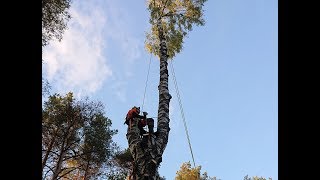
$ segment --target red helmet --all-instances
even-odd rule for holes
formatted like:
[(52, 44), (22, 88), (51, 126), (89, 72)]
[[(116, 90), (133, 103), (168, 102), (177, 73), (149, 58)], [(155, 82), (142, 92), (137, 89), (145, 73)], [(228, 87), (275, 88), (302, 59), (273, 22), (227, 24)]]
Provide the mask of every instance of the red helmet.
[(140, 107), (138, 107), (134, 106), (133, 108), (132, 106), (132, 109), (136, 109), (136, 110), (139, 115), (140, 111)]

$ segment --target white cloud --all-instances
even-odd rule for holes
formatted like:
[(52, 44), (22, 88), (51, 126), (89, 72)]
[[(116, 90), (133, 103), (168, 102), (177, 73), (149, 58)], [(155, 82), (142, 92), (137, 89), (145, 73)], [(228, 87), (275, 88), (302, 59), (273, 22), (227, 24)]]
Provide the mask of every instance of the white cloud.
[[(141, 42), (130, 34), (130, 30), (128, 26), (129, 17), (125, 10), (115, 3), (118, 1), (109, 1), (95, 0), (91, 1), (78, 1), (71, 4), (70, 12), (72, 17), (68, 24), (68, 28), (64, 33), (63, 38), (61, 42), (55, 41), (51, 41), (49, 45), (43, 49), (44, 68), (44, 74), (51, 84), (60, 92), (71, 91), (85, 95), (89, 93), (93, 93), (100, 89), (105, 81), (110, 79), (113, 75), (112, 81), (116, 84), (112, 88), (118, 89), (112, 92), (122, 101), (126, 101), (126, 79), (130, 77), (130, 72), (125, 69), (123, 74), (114, 74), (111, 68), (124, 68), (112, 66), (110, 62), (116, 60), (111, 60), (106, 53), (107, 46), (114, 46), (114, 43), (110, 43), (110, 40), (115, 41), (123, 53), (123, 64), (130, 67), (133, 62), (141, 56)], [(120, 79), (123, 83), (116, 83)]]
[(101, 87), (104, 80), (112, 75), (112, 71), (107, 63), (105, 55), (103, 53), (103, 49), (105, 45), (103, 39), (104, 39), (103, 30), (106, 24), (106, 18), (101, 9), (96, 9), (90, 13), (83, 13), (77, 4), (73, 4), (70, 9), (70, 12), (72, 17), (68, 25), (68, 29), (64, 33), (62, 42), (52, 41), (49, 46), (43, 50), (44, 67), (48, 80), (54, 83), (58, 91), (80, 91), (85, 93), (92, 93), (96, 91)]

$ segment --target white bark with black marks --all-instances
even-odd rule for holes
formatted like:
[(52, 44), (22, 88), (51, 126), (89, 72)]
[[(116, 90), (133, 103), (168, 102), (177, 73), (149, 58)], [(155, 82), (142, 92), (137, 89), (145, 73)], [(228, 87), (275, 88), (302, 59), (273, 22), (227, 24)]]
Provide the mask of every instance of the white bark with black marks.
[(169, 78), (168, 69), (168, 60), (167, 49), (166, 40), (163, 31), (161, 23), (161, 21), (159, 21), (157, 26), (158, 28), (160, 43), (160, 80), (158, 88), (159, 92), (159, 99), (158, 116), (157, 131), (159, 135), (158, 136), (156, 140), (157, 148), (161, 156), (162, 156), (168, 142), (169, 130), (170, 132), (169, 123), (170, 122), (169, 115), (169, 105), (171, 97), (169, 93), (168, 84), (168, 76)]
[[(159, 20), (158, 27), (160, 43), (160, 79), (158, 88), (159, 92), (158, 120), (157, 125), (157, 137), (153, 134), (148, 137), (147, 143), (143, 142), (142, 138), (139, 135), (139, 130), (137, 127), (137, 121), (140, 119), (134, 120), (133, 127), (128, 128), (127, 139), (129, 144), (129, 148), (134, 160), (135, 167), (133, 180), (161, 180), (158, 172), (158, 168), (162, 160), (162, 155), (165, 149), (168, 142), (169, 132), (170, 131), (169, 124), (170, 121), (169, 116), (169, 105), (171, 97), (169, 93), (168, 84), (168, 59), (167, 50), (166, 39), (163, 32), (162, 26)], [(141, 145), (145, 144), (145, 146)]]

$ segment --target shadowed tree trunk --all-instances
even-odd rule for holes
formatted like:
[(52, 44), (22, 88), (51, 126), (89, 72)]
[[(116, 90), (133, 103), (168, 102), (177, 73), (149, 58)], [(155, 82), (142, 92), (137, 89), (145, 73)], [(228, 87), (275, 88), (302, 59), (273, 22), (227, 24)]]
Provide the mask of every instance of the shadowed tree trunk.
[(65, 152), (64, 149), (64, 143), (63, 141), (62, 147), (61, 147), (57, 163), (56, 162), (56, 166), (55, 169), (53, 173), (52, 180), (56, 180), (57, 179), (60, 172), (61, 172), (61, 168), (62, 160), (65, 154), (63, 153)]
[(56, 139), (58, 128), (57, 128), (54, 133), (53, 138), (51, 140), (47, 150), (46, 149), (46, 153), (43, 160), (42, 161), (42, 171), (43, 173), (44, 166), (45, 166), (48, 159), (50, 153), (56, 140)]
[(57, 163), (56, 164), (55, 169), (53, 173), (52, 180), (54, 180), (58, 179), (58, 177), (61, 172), (61, 167), (63, 160), (64, 156), (65, 158), (66, 149), (65, 149), (68, 145), (68, 139), (70, 135), (70, 132), (69, 132), (71, 128), (72, 124), (70, 124), (67, 129), (66, 134), (64, 134), (63, 140), (60, 150)]
[[(158, 120), (157, 125), (157, 136), (151, 132), (149, 135), (142, 138), (140, 137), (138, 125), (139, 118), (135, 118), (132, 123), (132, 128), (128, 127), (127, 136), (130, 151), (134, 160), (134, 173), (132, 179), (137, 180), (159, 180), (158, 168), (162, 160), (162, 155), (168, 142), (168, 137), (170, 129), (169, 126), (169, 105), (171, 97), (169, 93), (168, 84), (168, 76), (169, 76), (167, 67), (168, 65), (167, 59), (168, 60), (166, 40), (162, 28), (161, 21), (159, 20), (157, 25), (159, 33), (160, 45), (160, 80), (158, 88), (159, 92)], [(146, 121), (149, 123), (151, 121)]]

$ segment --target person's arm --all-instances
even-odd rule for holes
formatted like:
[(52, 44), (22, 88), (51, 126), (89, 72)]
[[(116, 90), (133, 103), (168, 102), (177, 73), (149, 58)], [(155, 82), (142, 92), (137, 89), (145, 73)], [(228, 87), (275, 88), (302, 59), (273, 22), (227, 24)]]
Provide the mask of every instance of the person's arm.
[(137, 113), (138, 112), (133, 112), (132, 116), (134, 117), (132, 118), (137, 118), (146, 119), (146, 115), (142, 116)]

